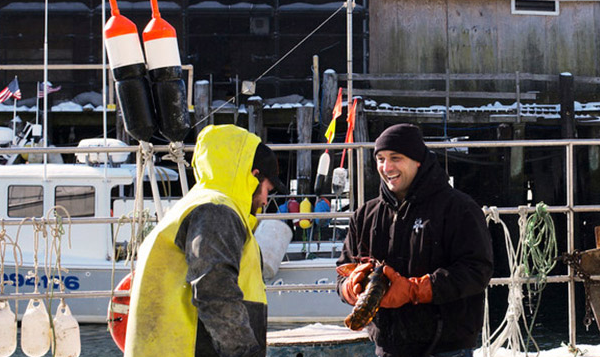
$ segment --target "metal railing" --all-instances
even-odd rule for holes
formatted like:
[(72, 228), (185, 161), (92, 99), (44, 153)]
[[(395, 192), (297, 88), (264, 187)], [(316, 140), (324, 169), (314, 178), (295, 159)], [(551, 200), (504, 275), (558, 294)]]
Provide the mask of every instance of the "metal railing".
[[(600, 139), (565, 139), (561, 140), (539, 140), (495, 141), (427, 143), (428, 147), (432, 149), (465, 148), (504, 148), (527, 147), (565, 147), (565, 163), (566, 205), (548, 206), (547, 211), (551, 213), (560, 213), (565, 214), (567, 219), (566, 234), (567, 247), (565, 251), (569, 254), (574, 252), (575, 213), (590, 212), (600, 212), (600, 205), (576, 205), (574, 201), (574, 152), (576, 147), (583, 146), (600, 146)], [(348, 159), (350, 172), (356, 170), (357, 183), (354, 183), (350, 173), (350, 196), (356, 191), (357, 204), (361, 205), (364, 201), (365, 149), (373, 149), (375, 143), (355, 143), (351, 144), (277, 144), (269, 146), (275, 151), (322, 150), (328, 149), (333, 150), (350, 149)], [(140, 148), (133, 146), (128, 147), (92, 148), (22, 148), (16, 149), (0, 148), (0, 154), (26, 153), (24, 154), (61, 153), (67, 154), (82, 153), (135, 152)], [(552, 283), (568, 283), (569, 340), (575, 346), (576, 329), (575, 282), (581, 282), (580, 278), (576, 277), (572, 268), (567, 266), (567, 275), (549, 276), (547, 282)], [(258, 219), (294, 219), (307, 218), (311, 219), (344, 218), (350, 217), (355, 208), (352, 203), (348, 212), (313, 213), (267, 213), (258, 215)], [(293, 291), (320, 290), (331, 291), (336, 289), (335, 284), (304, 284), (294, 285), (267, 286), (267, 291)], [(109, 223), (128, 222), (122, 219), (107, 217), (97, 218), (75, 218), (70, 221), (74, 224)], [(90, 296), (80, 293), (63, 293), (69, 297), (109, 297), (112, 291), (96, 291), (90, 292)], [(498, 207), (498, 212), (502, 215), (517, 215), (524, 207)], [(510, 281), (508, 277), (498, 277), (492, 279), (490, 285), (507, 285)], [(34, 295), (27, 293), (18, 295), (11, 294), (2, 298), (15, 299), (28, 299)], [(8, 225), (22, 224), (22, 220), (12, 219), (3, 219), (3, 224)], [(153, 147), (156, 153), (168, 152), (168, 145), (157, 146)], [(187, 152), (192, 152), (194, 146), (188, 145), (183, 149)], [(536, 207), (526, 207), (527, 212), (534, 212)], [(353, 151), (357, 151), (357, 158), (353, 157)], [(523, 282), (530, 281), (526, 278), (522, 278)], [(53, 219), (46, 222), (52, 223)]]

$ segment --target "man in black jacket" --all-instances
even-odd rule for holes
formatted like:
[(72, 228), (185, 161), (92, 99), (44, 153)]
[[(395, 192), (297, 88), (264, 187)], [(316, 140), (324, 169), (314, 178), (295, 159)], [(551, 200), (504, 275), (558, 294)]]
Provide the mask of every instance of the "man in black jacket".
[(338, 265), (349, 263), (360, 263), (349, 277), (338, 276), (338, 293), (344, 302), (354, 305), (362, 289), (360, 282), (368, 275), (373, 259), (385, 263), (384, 274), (390, 279), (390, 286), (372, 323), (367, 326), (370, 338), (375, 342), (377, 355), (395, 357), (470, 357), (483, 323), (484, 291), (493, 273), (493, 259), (490, 235), (481, 208), (467, 195), (451, 187), (446, 174), (437, 161), (436, 156), (425, 147), (419, 127), (408, 124), (399, 124), (387, 128), (376, 141), (374, 153), (381, 180), (380, 196), (367, 202), (356, 211), (350, 221), (349, 230)]

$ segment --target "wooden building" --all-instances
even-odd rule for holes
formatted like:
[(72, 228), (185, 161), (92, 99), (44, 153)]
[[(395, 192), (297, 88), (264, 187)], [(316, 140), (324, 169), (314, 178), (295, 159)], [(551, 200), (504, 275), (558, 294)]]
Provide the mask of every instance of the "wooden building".
[[(575, 76), (600, 77), (600, 32), (598, 28), (600, 21), (600, 3), (595, 1), (520, 0), (382, 0), (369, 3), (369, 70), (370, 74), (385, 73), (444, 73), (459, 74), (464, 73), (497, 74), (521, 72), (535, 74), (558, 75), (563, 72), (569, 72)], [(474, 89), (492, 91), (514, 91), (514, 81), (464, 82), (453, 84), (456, 89)], [(556, 101), (557, 84), (524, 81), (521, 85), (521, 92), (534, 91), (540, 92), (540, 98)], [(576, 100), (583, 102), (598, 100), (598, 84), (581, 84), (576, 86)], [(416, 83), (408, 81), (404, 86), (443, 89), (444, 83)], [(371, 82), (373, 88), (400, 87), (400, 83)]]

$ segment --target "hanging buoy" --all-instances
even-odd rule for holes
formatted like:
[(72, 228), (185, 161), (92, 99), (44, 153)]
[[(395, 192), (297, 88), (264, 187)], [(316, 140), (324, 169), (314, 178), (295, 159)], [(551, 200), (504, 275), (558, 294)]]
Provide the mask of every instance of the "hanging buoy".
[(21, 327), (21, 349), (23, 353), (30, 357), (40, 357), (46, 354), (50, 348), (51, 342), (50, 321), (44, 302), (38, 299), (31, 299), (28, 304), (27, 308), (22, 318)]
[[(331, 211), (330, 201), (325, 198), (319, 198), (315, 204), (314, 212), (325, 213), (330, 213)], [(329, 225), (330, 219), (315, 219), (315, 224), (320, 227), (325, 227)]]
[(324, 185), (328, 175), (329, 171), (330, 161), (330, 157), (327, 151), (320, 155), (315, 182), (314, 191), (316, 195), (320, 195), (323, 193)]
[(287, 213), (289, 212), (288, 207), (288, 202), (284, 202), (284, 203), (278, 206), (278, 213)]
[(172, 142), (183, 141), (191, 128), (187, 104), (185, 83), (182, 78), (182, 70), (176, 32), (174, 28), (160, 16), (157, 0), (151, 0), (152, 10), (152, 18), (143, 31), (144, 46), (149, 73), (152, 84), (152, 91), (156, 109), (159, 128), (162, 135)]
[[(124, 352), (126, 332), (128, 317), (130, 300), (130, 296), (124, 296), (120, 297), (113, 297), (108, 307), (108, 327), (111, 335), (115, 343), (120, 350)], [(129, 273), (119, 282), (114, 291), (129, 291), (131, 287), (131, 280), (132, 274)]]
[[(300, 204), (300, 213), (308, 213), (312, 212), (312, 205), (308, 198), (304, 198)], [(303, 229), (307, 229), (311, 227), (313, 222), (309, 219), (301, 219), (299, 222), (299, 226)]]
[(6, 301), (0, 301), (0, 357), (6, 357), (10, 356), (15, 352), (17, 345), (17, 322), (15, 314), (11, 311), (10, 304)]
[[(290, 214), (291, 213), (299, 213), (300, 211), (300, 206), (298, 202), (295, 199), (291, 198), (287, 203), (287, 208)], [(293, 222), (294, 225), (298, 226), (299, 222), (299, 220), (298, 219), (294, 219)]]
[(293, 236), (292, 230), (287, 224), (279, 220), (264, 219), (266, 220), (261, 220), (254, 234), (255, 238), (261, 249), (261, 253), (263, 265), (263, 279), (272, 279), (277, 273), (280, 265), (285, 255), (288, 246)]
[(333, 170), (332, 179), (332, 192), (336, 195), (341, 195), (344, 191), (348, 178), (348, 174), (346, 169), (342, 167), (338, 167)]
[(116, 0), (110, 0), (111, 10), (112, 15), (105, 25), (104, 33), (108, 59), (115, 83), (117, 98), (122, 112), (125, 129), (127, 133), (139, 141), (149, 141), (155, 129), (155, 113), (149, 84), (146, 78), (146, 66), (136, 25), (131, 21), (119, 13)]
[(78, 357), (81, 352), (81, 345), (79, 324), (75, 318), (71, 313), (69, 307), (62, 300), (57, 309), (55, 317), (53, 321), (54, 325), (54, 332), (55, 346), (53, 342), (52, 348), (54, 353), (54, 357)]

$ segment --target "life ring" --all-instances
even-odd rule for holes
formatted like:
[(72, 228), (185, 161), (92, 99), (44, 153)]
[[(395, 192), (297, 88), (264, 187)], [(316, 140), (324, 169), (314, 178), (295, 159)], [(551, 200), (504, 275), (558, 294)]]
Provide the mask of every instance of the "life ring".
[[(115, 343), (120, 350), (124, 352), (127, 325), (130, 300), (130, 296), (114, 296), (108, 306), (108, 313), (107, 320), (110, 333)], [(114, 291), (129, 291), (131, 286), (132, 273), (129, 273), (119, 282)]]

